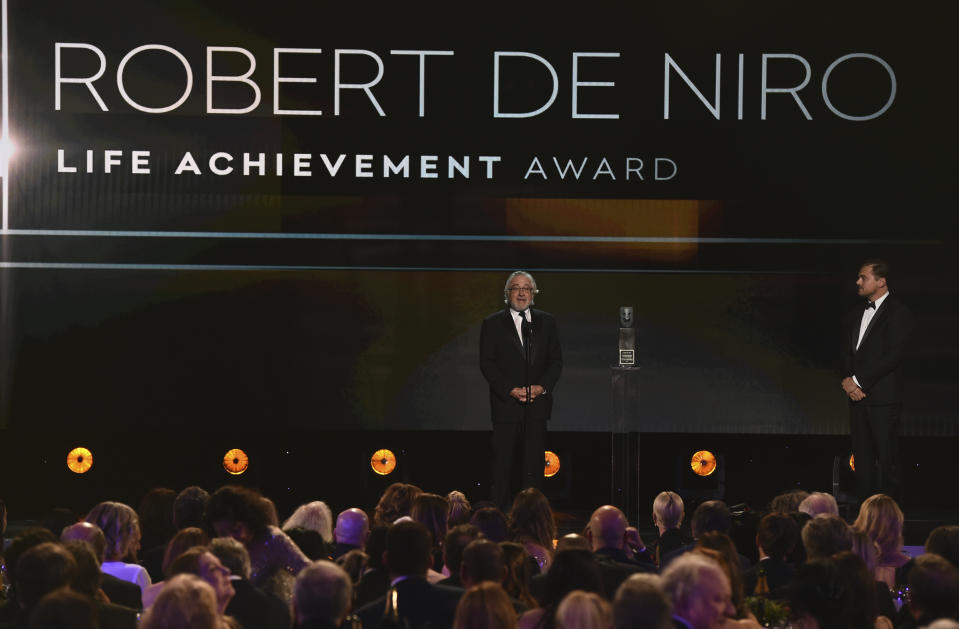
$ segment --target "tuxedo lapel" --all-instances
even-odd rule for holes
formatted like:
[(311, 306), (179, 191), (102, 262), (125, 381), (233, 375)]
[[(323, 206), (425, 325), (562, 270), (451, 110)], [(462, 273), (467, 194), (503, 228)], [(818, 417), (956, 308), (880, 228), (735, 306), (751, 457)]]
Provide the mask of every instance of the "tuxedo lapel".
[(883, 318), (890, 306), (890, 298), (887, 298), (879, 307), (867, 327), (863, 335), (862, 341), (859, 343), (860, 349), (867, 340), (871, 332), (875, 327)]
[(505, 327), (513, 346), (517, 349), (521, 356), (525, 356), (524, 348), (517, 332), (511, 309), (506, 309), (504, 312), (503, 320)]

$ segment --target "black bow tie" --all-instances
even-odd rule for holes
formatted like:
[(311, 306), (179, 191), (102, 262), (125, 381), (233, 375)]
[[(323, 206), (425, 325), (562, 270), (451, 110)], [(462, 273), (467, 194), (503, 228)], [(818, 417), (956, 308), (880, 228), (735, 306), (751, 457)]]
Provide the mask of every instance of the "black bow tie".
[(867, 302), (864, 307), (864, 310), (872, 309), (876, 309), (876, 307), (875, 302), (871, 301), (867, 301)]

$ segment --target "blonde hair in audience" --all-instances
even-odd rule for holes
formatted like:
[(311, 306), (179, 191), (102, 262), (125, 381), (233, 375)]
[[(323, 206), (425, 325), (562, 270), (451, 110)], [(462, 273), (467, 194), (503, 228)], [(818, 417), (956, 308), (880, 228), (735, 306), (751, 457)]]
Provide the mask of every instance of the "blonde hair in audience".
[(556, 610), (556, 624), (559, 629), (609, 629), (612, 625), (612, 608), (610, 604), (596, 593), (590, 593), (579, 590), (574, 590), (565, 596)]
[(498, 583), (487, 581), (468, 589), (463, 595), (457, 605), (453, 629), (516, 629), (517, 623), (516, 612), (505, 590)]
[(104, 562), (120, 561), (126, 558), (139, 542), (140, 538), (140, 530), (138, 517), (135, 511), (128, 505), (117, 502), (106, 501), (98, 504), (87, 514), (86, 521), (96, 525), (101, 529), (105, 537), (106, 545), (104, 556)]
[(195, 575), (180, 574), (167, 581), (151, 607), (145, 613), (139, 626), (140, 629), (216, 629), (218, 625), (217, 603), (214, 589)]
[(862, 504), (857, 518), (853, 525), (855, 529), (863, 531), (878, 545), (880, 553), (879, 563), (883, 564), (893, 560), (901, 550), (903, 543), (902, 531), (904, 518), (902, 511), (893, 498), (883, 494), (876, 494), (866, 499)]
[(681, 497), (677, 493), (670, 491), (663, 491), (656, 496), (653, 503), (653, 513), (655, 523), (666, 528), (680, 528), (684, 517), (684, 503)]
[(332, 528), (332, 512), (326, 503), (322, 501), (314, 501), (299, 506), (283, 524), (282, 529), (286, 531), (297, 527), (318, 532), (326, 543), (331, 543), (333, 539)]

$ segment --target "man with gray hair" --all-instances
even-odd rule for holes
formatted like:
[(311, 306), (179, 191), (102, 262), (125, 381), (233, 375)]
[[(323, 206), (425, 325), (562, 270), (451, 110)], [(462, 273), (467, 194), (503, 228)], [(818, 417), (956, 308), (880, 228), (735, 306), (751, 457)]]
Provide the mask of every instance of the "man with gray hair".
[(320, 560), (312, 563), (302, 569), (297, 577), (294, 591), (293, 606), (297, 629), (332, 629), (341, 625), (350, 611), (353, 594), (352, 584), (347, 573), (335, 563), (325, 560)]
[(244, 545), (231, 537), (220, 537), (210, 541), (209, 550), (231, 572), (230, 580), (235, 593), (224, 611), (226, 615), (236, 618), (244, 629), (270, 629), (274, 627), (290, 627), (290, 613), (286, 604), (274, 596), (252, 585), (250, 581), (251, 565), (249, 554)]
[(838, 552), (851, 550), (853, 541), (852, 532), (847, 523), (837, 516), (827, 515), (820, 515), (807, 522), (800, 533), (809, 560), (820, 558), (828, 558)]
[(813, 492), (800, 503), (798, 509), (799, 513), (805, 513), (814, 518), (819, 515), (826, 515), (839, 516), (839, 511), (838, 506), (834, 497), (830, 494), (822, 492)]
[[(516, 490), (532, 487), (542, 489), (543, 481), (546, 423), (551, 415), (554, 389), (562, 370), (562, 352), (555, 319), (548, 313), (530, 308), (539, 289), (532, 275), (524, 271), (514, 271), (507, 279), (504, 289), (505, 308), (487, 317), (482, 323), (480, 337), (480, 369), (488, 384), (493, 433), (492, 444), (492, 499), (498, 507), (505, 509)], [(511, 484), (513, 467), (520, 462), (521, 477), (518, 484)]]
[(662, 575), (664, 590), (673, 607), (673, 618), (677, 628), (694, 629), (715, 629), (723, 624), (725, 618), (734, 616), (735, 612), (731, 599), (731, 587), (727, 576), (716, 562), (701, 554), (690, 552), (682, 555), (671, 562)]

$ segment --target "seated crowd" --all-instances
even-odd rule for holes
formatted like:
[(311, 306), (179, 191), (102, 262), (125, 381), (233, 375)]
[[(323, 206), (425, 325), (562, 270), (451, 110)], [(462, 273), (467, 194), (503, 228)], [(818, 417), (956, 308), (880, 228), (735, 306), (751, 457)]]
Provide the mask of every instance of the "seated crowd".
[[(82, 519), (60, 510), (40, 527), (25, 529), (3, 547), (4, 585), (0, 599), (0, 628), (285, 629), (295, 628), (406, 629), (729, 629), (768, 626), (829, 629), (959, 628), (959, 525), (933, 529), (922, 555), (913, 559), (903, 552), (903, 514), (894, 500), (880, 493), (864, 501), (852, 525), (840, 518), (836, 502), (829, 494), (793, 491), (774, 498), (766, 513), (747, 526), (717, 499), (698, 504), (684, 529), (685, 505), (679, 494), (664, 490), (651, 505), (656, 538), (645, 541), (616, 506), (598, 506), (582, 531), (559, 537), (549, 500), (537, 489), (520, 491), (507, 515), (492, 505), (472, 505), (461, 491), (441, 496), (401, 482), (388, 487), (370, 515), (359, 507), (346, 508), (336, 516), (323, 501), (301, 505), (281, 526), (274, 503), (252, 489), (227, 485), (210, 494), (198, 487), (150, 490), (136, 510), (119, 502), (98, 503)], [(0, 500), (0, 535), (6, 523), (6, 511)]]

